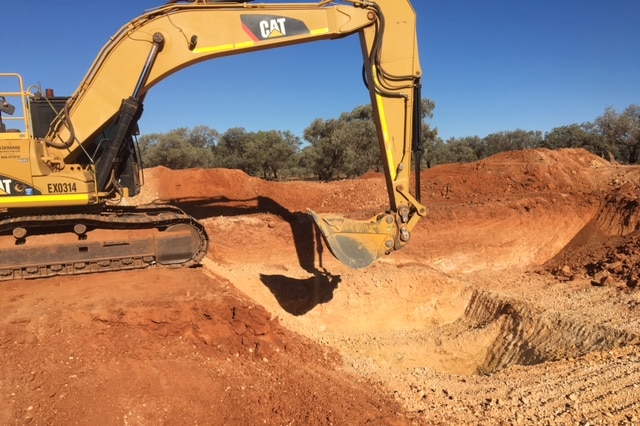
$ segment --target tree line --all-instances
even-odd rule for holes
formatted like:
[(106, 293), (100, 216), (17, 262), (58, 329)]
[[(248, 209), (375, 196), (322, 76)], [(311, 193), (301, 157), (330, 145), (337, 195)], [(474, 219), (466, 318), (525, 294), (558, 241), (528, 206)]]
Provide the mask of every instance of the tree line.
[[(242, 170), (248, 174), (270, 180), (293, 179), (316, 179), (324, 181), (356, 177), (370, 171), (383, 171), (371, 105), (365, 105), (341, 114), (338, 118), (314, 120), (304, 131), (304, 140), (288, 131), (273, 130), (250, 132), (242, 128), (231, 128), (222, 133), (203, 125), (191, 129), (179, 128), (166, 133), (155, 133), (141, 136), (139, 142), (144, 167), (166, 166), (173, 169), (196, 168), (232, 168)], [(640, 106), (633, 104), (620, 113), (611, 107), (593, 121), (557, 127), (546, 133), (519, 129), (494, 133), (482, 138), (475, 136), (453, 138), (443, 141), (438, 135), (438, 131), (427, 123), (427, 119), (432, 118), (436, 103), (428, 99), (422, 99), (421, 167), (428, 168), (439, 164), (476, 161), (501, 152), (537, 148), (583, 148), (599, 156), (626, 164), (637, 164), (640, 156)]]

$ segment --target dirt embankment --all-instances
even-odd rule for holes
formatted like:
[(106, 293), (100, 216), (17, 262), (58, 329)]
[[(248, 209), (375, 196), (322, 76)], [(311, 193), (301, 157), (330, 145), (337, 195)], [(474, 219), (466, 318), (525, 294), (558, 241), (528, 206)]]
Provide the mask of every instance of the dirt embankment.
[(146, 187), (138, 200), (175, 202), (206, 225), (212, 243), (202, 268), (185, 270), (159, 269), (9, 283), (0, 287), (0, 390), (0, 424), (321, 424), (639, 424), (638, 384), (640, 380), (640, 291), (637, 287), (640, 264), (640, 167), (613, 165), (582, 150), (533, 150), (501, 154), (475, 163), (438, 166), (422, 173), (422, 200), (430, 215), (417, 226), (407, 247), (362, 270), (352, 271), (335, 260), (317, 239), (317, 233), (305, 213), (306, 208), (366, 219), (388, 208), (383, 176), (370, 174), (361, 179), (328, 183), (304, 182), (266, 182), (233, 170), (147, 170)]

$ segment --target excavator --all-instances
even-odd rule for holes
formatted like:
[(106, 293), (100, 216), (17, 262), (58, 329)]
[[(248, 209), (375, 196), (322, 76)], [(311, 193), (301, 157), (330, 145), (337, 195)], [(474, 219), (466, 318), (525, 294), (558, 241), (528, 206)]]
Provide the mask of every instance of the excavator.
[[(308, 211), (333, 255), (352, 269), (364, 268), (384, 255), (406, 246), (419, 219), (427, 214), (420, 201), (421, 105), (421, 77), (416, 30), (416, 16), (409, 0), (322, 0), (316, 3), (262, 3), (215, 0), (172, 0), (129, 21), (105, 44), (75, 92), (69, 97), (58, 97), (49, 89), (25, 85), (20, 74), (0, 72), (0, 281), (161, 266), (197, 266), (207, 253), (209, 239), (203, 225), (174, 205), (133, 205), (122, 201), (140, 193), (144, 173), (137, 144), (138, 124), (146, 94), (160, 81), (193, 64), (220, 57), (311, 42), (358, 35), (360, 40), (364, 81), (371, 98), (389, 200), (389, 209), (368, 220), (353, 220), (333, 214)], [(411, 194), (412, 157), (415, 168), (415, 195)]]

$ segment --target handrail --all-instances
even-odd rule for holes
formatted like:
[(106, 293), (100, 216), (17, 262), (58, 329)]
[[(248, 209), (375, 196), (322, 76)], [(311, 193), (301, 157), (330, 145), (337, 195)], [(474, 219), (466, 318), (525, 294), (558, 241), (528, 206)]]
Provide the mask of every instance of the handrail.
[[(22, 122), (24, 129), (18, 129), (19, 137), (31, 138), (32, 132), (31, 119), (29, 107), (29, 101), (30, 93), (25, 90), (23, 80), (21, 75), (16, 73), (0, 73), (0, 79), (5, 78), (9, 79), (13, 78), (17, 79), (17, 85), (20, 91), (0, 91), (0, 96), (5, 97), (4, 99), (19, 98), (19, 102), (20, 108), (16, 107), (16, 112), (21, 111), (22, 115), (12, 115), (2, 114), (2, 122)], [(10, 128), (7, 133), (13, 133)]]

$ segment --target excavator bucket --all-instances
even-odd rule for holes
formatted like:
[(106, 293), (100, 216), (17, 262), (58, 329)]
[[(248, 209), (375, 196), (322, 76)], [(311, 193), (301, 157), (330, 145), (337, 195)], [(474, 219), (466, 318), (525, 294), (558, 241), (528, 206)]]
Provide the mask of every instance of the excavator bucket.
[(320, 230), (326, 243), (333, 255), (346, 265), (354, 269), (364, 268), (383, 255), (393, 250), (395, 237), (397, 230), (394, 217), (389, 214), (382, 215), (367, 221), (360, 221), (348, 219), (339, 216), (324, 214), (318, 214), (308, 209), (308, 214), (312, 217)]

